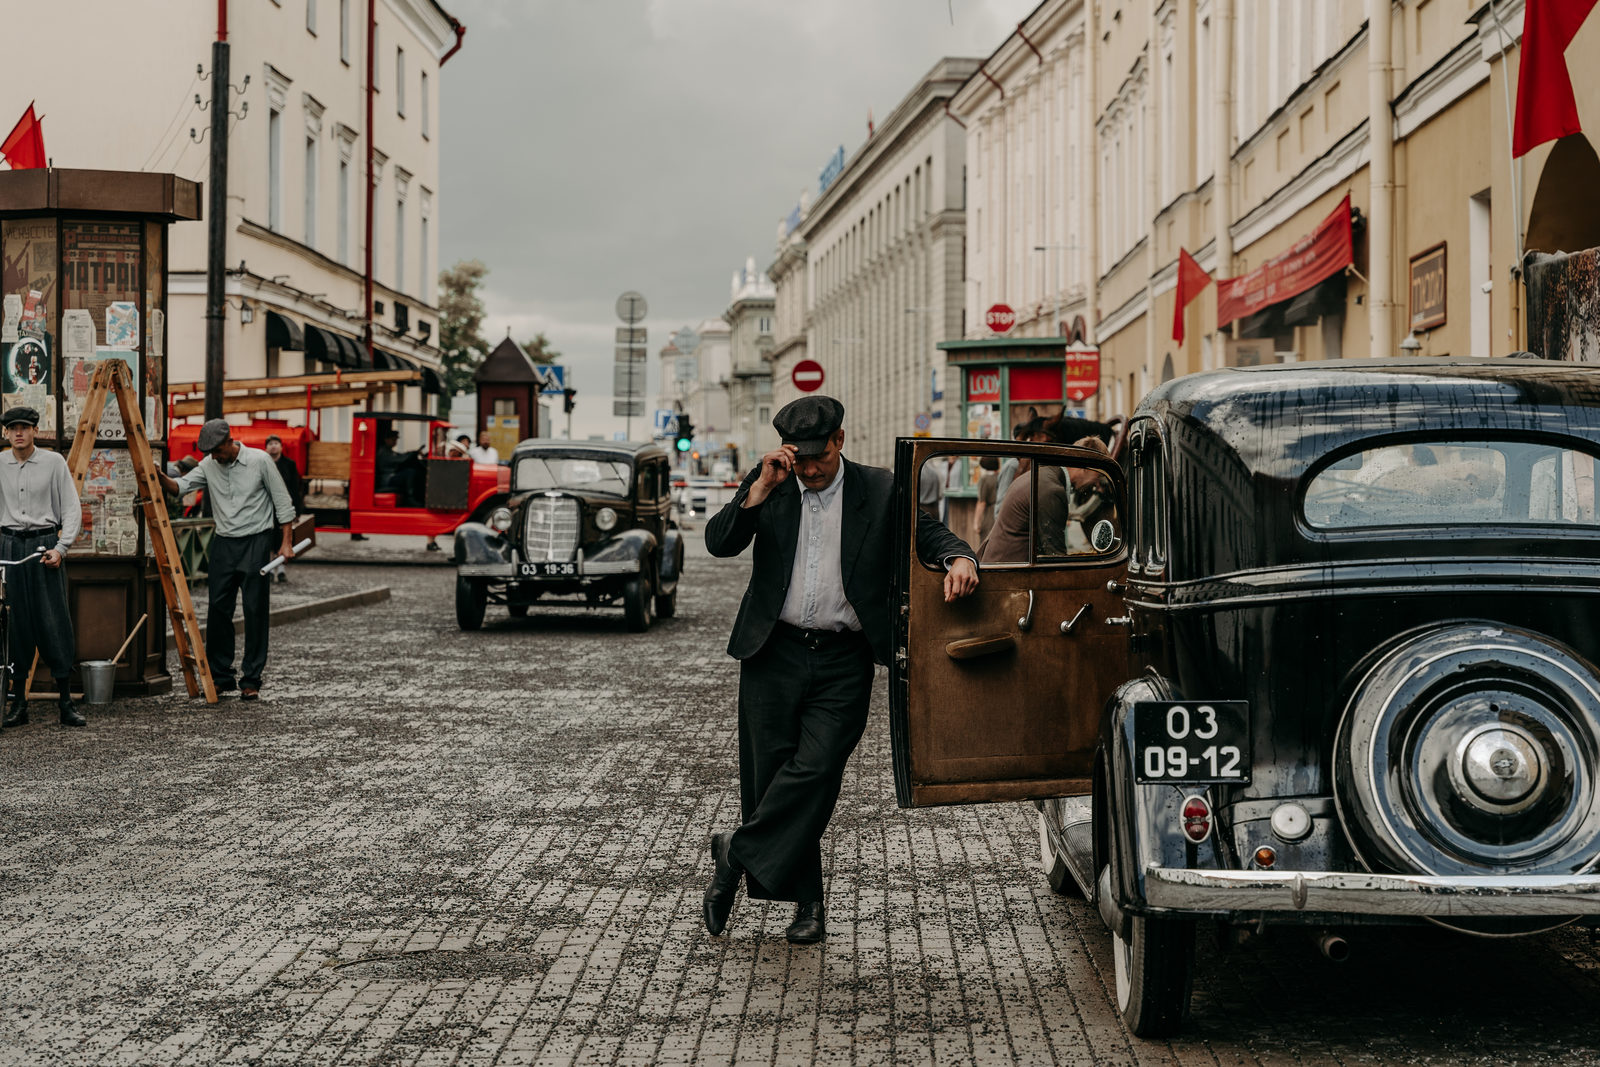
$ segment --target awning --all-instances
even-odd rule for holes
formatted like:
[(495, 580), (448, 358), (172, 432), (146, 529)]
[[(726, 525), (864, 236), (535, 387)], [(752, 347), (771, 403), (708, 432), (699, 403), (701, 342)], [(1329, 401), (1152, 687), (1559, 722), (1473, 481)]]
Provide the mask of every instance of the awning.
[(337, 334), (339, 343), (345, 354), (345, 361), (344, 366), (352, 370), (370, 369), (370, 364), (366, 358), (366, 353), (364, 345), (352, 338)]
[(388, 370), (400, 370), (409, 368), (408, 362), (388, 351), (374, 347), (373, 352), (375, 369)]
[(267, 347), (291, 351), (303, 351), (305, 346), (304, 334), (299, 324), (292, 319), (275, 311), (270, 310), (266, 311)]
[(421, 367), (422, 379), (422, 387), (425, 393), (443, 397), (447, 395), (443, 380), (435, 371), (427, 367)]
[(307, 323), (304, 328), (304, 350), (307, 360), (317, 360), (340, 366), (347, 366), (347, 356), (345, 350), (339, 345), (339, 336), (319, 326)]
[(1315, 229), (1283, 253), (1268, 260), (1244, 276), (1217, 279), (1217, 322), (1218, 328), (1304, 293), (1353, 263), (1353, 235), (1350, 200), (1348, 194)]
[(1283, 324), (1288, 327), (1314, 324), (1323, 317), (1343, 311), (1346, 301), (1346, 277), (1341, 273), (1328, 278), (1312, 288), (1289, 299), (1283, 306)]

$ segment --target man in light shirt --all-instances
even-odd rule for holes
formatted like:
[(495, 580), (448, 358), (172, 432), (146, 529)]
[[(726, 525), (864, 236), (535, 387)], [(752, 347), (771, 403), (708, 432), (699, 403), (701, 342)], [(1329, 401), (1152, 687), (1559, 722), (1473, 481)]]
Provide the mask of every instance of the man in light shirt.
[(486, 430), (480, 432), (478, 440), (479, 444), (469, 450), (471, 459), (476, 462), (493, 465), (497, 465), (500, 461), (498, 452), (491, 443), (490, 433)]
[[(754, 543), (752, 575), (729, 642), (728, 653), (740, 660), (739, 731), (742, 819), (736, 831), (712, 835), (713, 880), (704, 897), (704, 922), (712, 935), (723, 933), (741, 880), (752, 898), (792, 901), (798, 906), (785, 937), (793, 944), (813, 944), (826, 937), (820, 842), (839, 796), (845, 766), (866, 725), (875, 663), (888, 663), (893, 643), (890, 580), (894, 570), (894, 476), (886, 470), (855, 463), (842, 457), (844, 406), (829, 396), (808, 396), (784, 406), (772, 421), (784, 444), (766, 455), (729, 502), (705, 527), (705, 544), (713, 556), (735, 556)], [(979, 578), (972, 549), (925, 513), (918, 518), (915, 542), (920, 559), (945, 569), (944, 596), (949, 602), (976, 590)]]
[(63, 558), (80, 531), (82, 515), (79, 497), (66, 461), (58, 452), (34, 447), (39, 413), (30, 407), (12, 407), (0, 417), (10, 449), (0, 456), (0, 558), (21, 559), (43, 549), (40, 559), (8, 567), (6, 578), (11, 611), (9, 644), (11, 700), (2, 725), (10, 728), (27, 723), (26, 685), (36, 650), (51, 672), (57, 687), (60, 723), (79, 728), (87, 724), (71, 700), (68, 681), (77, 650), (67, 599)]
[[(291, 498), (271, 456), (232, 439), (229, 424), (221, 418), (205, 422), (198, 436), (198, 447), (207, 457), (180, 480), (159, 474), (164, 490), (179, 494), (203, 488), (212, 506), (215, 529), (208, 560), (208, 612), (206, 634), (207, 658), (217, 693), (230, 692), (237, 687), (243, 700), (258, 699), (268, 650), (270, 579), (259, 572), (277, 554), (293, 558), (292, 529), (295, 513)], [(234, 669), (235, 632), (232, 614), (242, 591), (246, 645), (236, 684)]]

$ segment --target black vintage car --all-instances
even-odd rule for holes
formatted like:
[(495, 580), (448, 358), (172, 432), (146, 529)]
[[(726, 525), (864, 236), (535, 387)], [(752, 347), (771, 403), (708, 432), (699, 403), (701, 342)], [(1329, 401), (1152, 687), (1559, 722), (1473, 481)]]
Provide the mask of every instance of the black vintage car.
[[(1345, 935), (1358, 926), (1426, 921), (1472, 933), (1523, 934), (1600, 916), (1600, 509), (1595, 481), (1600, 445), (1600, 367), (1506, 359), (1336, 362), (1225, 370), (1177, 379), (1152, 392), (1130, 422), (1125, 472), (1102, 455), (1063, 447), (933, 440), (899, 442), (900, 626), (891, 697), (896, 786), (901, 806), (1036, 799), (1044, 865), (1054, 888), (1091, 899), (1112, 934), (1118, 1002), (1130, 1030), (1144, 1037), (1171, 1034), (1188, 1015), (1197, 924), (1234, 939), (1273, 925), (1302, 926), (1333, 959), (1349, 951)], [(1034, 539), (1011, 538), (1009, 556), (984, 560), (978, 593), (949, 605), (910, 549), (917, 468), (939, 454), (1021, 456), (1036, 468), (1012, 486)], [(1053, 495), (1068, 479), (1045, 476), (1056, 463), (1088, 476), (1108, 502), (1090, 529), (1050, 530)]]
[(652, 614), (665, 618), (675, 614), (677, 587), (684, 563), (684, 544), (673, 518), (668, 453), (657, 444), (528, 440), (519, 444), (511, 456), (511, 499), (482, 523), (464, 523), (455, 531), (456, 618), (463, 631), (481, 628), (488, 603), (505, 604), (512, 616), (524, 616), (532, 604), (546, 596), (580, 596), (589, 607), (621, 603), (630, 631), (648, 630)]

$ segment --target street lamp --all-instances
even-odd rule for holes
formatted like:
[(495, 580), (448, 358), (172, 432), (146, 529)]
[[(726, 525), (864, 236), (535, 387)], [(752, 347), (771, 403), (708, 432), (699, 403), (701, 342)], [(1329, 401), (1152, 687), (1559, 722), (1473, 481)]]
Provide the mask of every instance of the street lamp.
[(1413, 355), (1420, 351), (1423, 346), (1413, 330), (1398, 346), (1403, 355)]

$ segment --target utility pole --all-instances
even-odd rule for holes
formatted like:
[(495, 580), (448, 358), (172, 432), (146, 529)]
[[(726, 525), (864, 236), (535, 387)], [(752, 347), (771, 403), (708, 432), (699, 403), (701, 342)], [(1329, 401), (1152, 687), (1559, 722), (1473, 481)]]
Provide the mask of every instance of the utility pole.
[(225, 374), (224, 351), (227, 186), (230, 73), (229, 67), (230, 49), (227, 39), (227, 0), (218, 0), (217, 38), (213, 45), (210, 166), (209, 181), (206, 327), (205, 416), (207, 420), (222, 417)]

